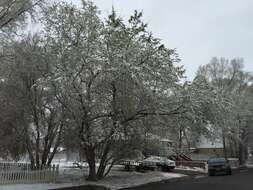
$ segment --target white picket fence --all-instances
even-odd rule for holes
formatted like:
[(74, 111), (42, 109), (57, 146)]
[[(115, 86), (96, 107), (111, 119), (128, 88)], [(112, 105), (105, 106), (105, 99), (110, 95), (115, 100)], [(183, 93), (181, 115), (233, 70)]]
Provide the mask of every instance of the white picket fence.
[(0, 172), (4, 171), (21, 170), (31, 170), (31, 164), (27, 163), (23, 163), (11, 162), (0, 162)]
[(57, 165), (53, 165), (49, 167), (43, 169), (37, 170), (31, 170), (31, 168), (29, 164), (9, 163), (0, 163), (0, 185), (7, 184), (25, 184), (40, 183), (44, 183), (55, 182), (57, 177), (59, 173), (59, 166)]

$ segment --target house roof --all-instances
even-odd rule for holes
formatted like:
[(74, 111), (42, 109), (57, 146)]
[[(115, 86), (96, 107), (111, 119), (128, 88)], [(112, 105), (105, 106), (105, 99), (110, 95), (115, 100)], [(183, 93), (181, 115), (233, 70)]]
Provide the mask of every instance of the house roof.
[(222, 139), (217, 137), (218, 138), (209, 138), (202, 136), (199, 139), (199, 140), (196, 145), (196, 148), (223, 148), (223, 144)]

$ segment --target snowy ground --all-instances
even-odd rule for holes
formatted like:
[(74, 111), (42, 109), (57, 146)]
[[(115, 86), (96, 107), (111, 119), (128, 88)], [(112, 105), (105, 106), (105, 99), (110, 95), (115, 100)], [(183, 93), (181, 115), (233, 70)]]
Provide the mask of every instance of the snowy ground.
[(47, 190), (55, 188), (59, 188), (69, 186), (71, 186), (71, 184), (17, 184), (15, 185), (0, 185), (0, 190)]
[(175, 173), (171, 173), (157, 172), (159, 171), (155, 172), (142, 173), (136, 172), (122, 172), (121, 175), (111, 175), (95, 184), (100, 185), (113, 189), (111, 190), (113, 190), (130, 187), (137, 186), (148, 183), (161, 181), (164, 180), (169, 180), (169, 179), (185, 177), (186, 175)]
[(253, 168), (253, 164), (246, 164), (246, 167), (249, 168)]
[(207, 169), (205, 169), (197, 167), (193, 167), (181, 166), (177, 166), (176, 169), (188, 171), (190, 171), (202, 173), (207, 173)]
[(69, 167), (61, 167), (60, 174), (56, 184), (49, 184), (17, 185), (6, 185), (0, 186), (0, 190), (44, 190), (52, 189), (56, 188), (67, 187), (83, 185), (99, 185), (107, 187), (113, 190), (129, 187), (136, 186), (148, 183), (171, 179), (176, 178), (181, 178), (186, 176), (186, 175), (170, 172), (161, 172), (159, 171), (142, 173), (138, 172), (129, 172), (123, 171), (121, 166), (117, 166), (113, 168), (112, 172), (105, 178), (97, 182), (88, 182), (84, 180), (87, 174), (87, 167), (81, 170), (79, 169), (71, 168), (72, 164), (68, 164)]

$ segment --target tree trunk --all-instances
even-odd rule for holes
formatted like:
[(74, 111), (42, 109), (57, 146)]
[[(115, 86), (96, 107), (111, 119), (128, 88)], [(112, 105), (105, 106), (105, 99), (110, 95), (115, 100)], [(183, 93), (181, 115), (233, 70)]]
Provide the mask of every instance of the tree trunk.
[(244, 156), (243, 151), (244, 153), (243, 148), (243, 147), (242, 143), (239, 143), (239, 161), (241, 166), (244, 161)]
[[(62, 138), (62, 134), (63, 124), (61, 124), (59, 129), (58, 136), (55, 134), (51, 140), (50, 138), (50, 145), (48, 151), (49, 149), (49, 152), (47, 154), (47, 158), (48, 158), (47, 162), (47, 166), (50, 166), (52, 161), (54, 157), (57, 152), (57, 150), (60, 145), (61, 140)], [(56, 138), (56, 141), (52, 151), (50, 155), (50, 149), (51, 147), (52, 149), (52, 145), (55, 138)]]
[(247, 157), (247, 149), (245, 145), (241, 142), (240, 141), (239, 148), (239, 159), (240, 165), (241, 165), (245, 164)]
[(107, 165), (107, 159), (110, 148), (110, 146), (109, 142), (104, 146), (106, 146), (103, 152), (100, 163), (97, 173), (97, 177), (98, 179), (102, 179), (104, 177), (104, 173)]
[(187, 133), (185, 128), (183, 131), (187, 144), (188, 150), (189, 153), (191, 146), (191, 144), (188, 138)]
[(182, 146), (182, 131), (180, 127), (179, 132), (179, 146), (178, 147), (180, 152), (181, 152)]
[(85, 154), (86, 152), (86, 157), (88, 162), (89, 168), (89, 174), (87, 180), (94, 181), (98, 180), (97, 179), (96, 172), (96, 162), (95, 151), (94, 147), (90, 146), (89, 145), (86, 149)]
[(222, 133), (223, 147), (224, 156), (227, 160), (227, 154), (226, 143), (226, 139), (224, 130), (223, 128)]
[(31, 169), (35, 169), (35, 159), (33, 153), (33, 151), (31, 145), (31, 140), (30, 142), (28, 131), (26, 127), (25, 130), (25, 139), (26, 143), (25, 146), (26, 144), (26, 149), (28, 153), (30, 162), (31, 162)]
[(97, 179), (102, 179), (104, 177), (104, 173), (107, 165), (105, 162), (105, 161), (101, 162), (100, 163), (99, 168), (96, 175), (97, 177)]
[(112, 168), (115, 163), (115, 160), (113, 161), (112, 162), (107, 170), (104, 174), (104, 177), (108, 175), (110, 172)]

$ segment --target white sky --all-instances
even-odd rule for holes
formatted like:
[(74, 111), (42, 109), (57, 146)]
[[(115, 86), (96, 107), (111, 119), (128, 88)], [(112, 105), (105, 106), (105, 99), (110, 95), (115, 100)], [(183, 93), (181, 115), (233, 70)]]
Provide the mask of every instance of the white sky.
[[(187, 76), (192, 79), (199, 65), (208, 63), (213, 56), (222, 56), (227, 58), (242, 57), (245, 61), (245, 70), (253, 72), (253, 0), (92, 0), (99, 8), (104, 16), (109, 14), (113, 5), (118, 13), (121, 17), (128, 18), (132, 14), (135, 9), (144, 11), (144, 21), (149, 24), (149, 29), (166, 44), (167, 47), (177, 49), (183, 64), (187, 71)], [(80, 3), (80, 0), (67, 0), (76, 3)]]

